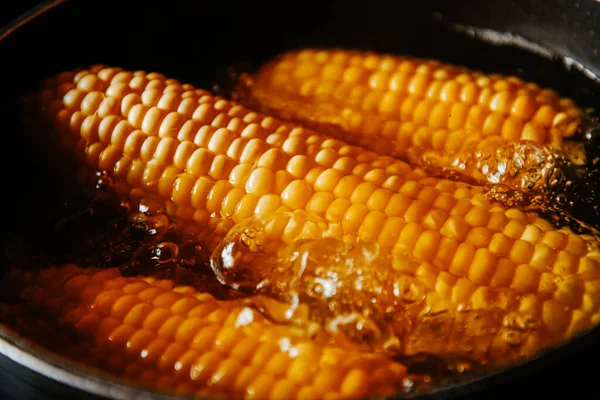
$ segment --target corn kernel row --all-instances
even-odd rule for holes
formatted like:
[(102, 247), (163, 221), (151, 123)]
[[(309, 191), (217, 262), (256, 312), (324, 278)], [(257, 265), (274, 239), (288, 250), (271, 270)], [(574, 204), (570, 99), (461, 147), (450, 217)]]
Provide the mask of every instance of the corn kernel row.
[[(429, 120), (434, 128), (448, 127), (451, 131), (465, 126), (465, 122), (473, 129), (483, 129), (487, 135), (499, 134), (502, 126), (499, 115), (513, 117), (517, 120), (504, 120), (510, 124), (517, 124), (518, 120), (535, 122), (527, 128), (560, 126), (565, 127), (565, 121), (575, 122), (583, 113), (570, 99), (562, 98), (553, 90), (545, 89), (515, 77), (507, 77), (496, 74), (488, 75), (432, 60), (424, 60), (365, 52), (335, 50), (319, 51), (309, 49), (297, 52), (287, 52), (274, 62), (267, 64), (259, 74), (259, 82), (263, 79), (274, 88), (280, 88), (305, 97), (325, 95), (329, 101), (342, 101), (341, 105), (368, 112), (377, 110), (377, 103), (381, 113), (396, 113), (400, 111), (404, 114), (402, 120), (408, 120), (412, 117), (417, 125), (423, 125)], [(573, 128), (563, 131), (565, 137), (573, 133)], [(512, 132), (525, 129), (522, 123), (519, 129), (506, 129)], [(451, 114), (453, 119), (445, 121), (445, 114)], [(541, 139), (542, 144), (547, 138), (534, 138), (530, 140)], [(331, 96), (333, 89), (340, 95)], [(517, 140), (519, 136), (506, 139)], [(524, 132), (523, 140), (529, 135)], [(403, 107), (400, 102), (407, 102)]]
[[(192, 98), (198, 107), (184, 115), (171, 102), (168, 109), (143, 104), (143, 98), (158, 98), (154, 88), (139, 90), (131, 87), (131, 78), (127, 95), (118, 98), (99, 91), (86, 92), (77, 88), (67, 90), (62, 101), (65, 105), (56, 112), (55, 122), (60, 131), (84, 143), (86, 157), (92, 165), (113, 175), (121, 194), (145, 192), (159, 196), (166, 202), (168, 211), (177, 216), (213, 226), (225, 218), (237, 222), (253, 215), (265, 215), (279, 211), (306, 210), (342, 226), (345, 233), (358, 236), (365, 241), (374, 241), (397, 252), (407, 252), (420, 260), (430, 262), (460, 278), (470, 277), (478, 284), (488, 284), (499, 265), (521, 266), (562, 276), (597, 269), (598, 263), (593, 240), (563, 229), (557, 230), (534, 214), (506, 208), (487, 199), (480, 189), (448, 180), (426, 177), (421, 170), (412, 170), (406, 163), (349, 145), (339, 140), (250, 111), (233, 102), (203, 94)], [(75, 86), (90, 76), (110, 76), (104, 68), (96, 72), (79, 73)], [(181, 121), (172, 128), (169, 119)], [(152, 118), (160, 114), (160, 124)], [(471, 269), (481, 269), (481, 259), (486, 272)], [(107, 103), (121, 106), (104, 107)]]
[(260, 109), (287, 119), (304, 123), (317, 130), (327, 130), (333, 135), (381, 154), (404, 158), (420, 165), (429, 165), (459, 171), (481, 183), (488, 181), (487, 165), (480, 165), (474, 160), (480, 152), (494, 153), (497, 149), (519, 142), (529, 142), (555, 149), (560, 148), (562, 142), (575, 134), (580, 125), (583, 112), (572, 100), (559, 97), (555, 92), (521, 80), (515, 77), (490, 76), (434, 61), (356, 51), (306, 49), (302, 51), (285, 53), (263, 66), (240, 93), (245, 102), (257, 105)]
[[(366, 242), (376, 242), (395, 257), (409, 256), (420, 262), (419, 268), (406, 272), (417, 278), (432, 292), (454, 305), (476, 309), (495, 307), (507, 313), (524, 309), (541, 324), (544, 340), (558, 341), (596, 323), (600, 292), (596, 289), (599, 269), (595, 240), (552, 225), (535, 214), (505, 207), (486, 198), (482, 190), (459, 182), (427, 177), (425, 173), (391, 157), (383, 156), (325, 135), (257, 113), (240, 105), (155, 74), (135, 73), (100, 66), (50, 80), (40, 98), (67, 151), (84, 154), (88, 164), (110, 175), (118, 193), (124, 197), (154, 197), (164, 203), (167, 214), (191, 221), (219, 237), (235, 224), (251, 216), (268, 217), (278, 212), (303, 210), (320, 217), (347, 235), (356, 236)], [(291, 230), (282, 234), (294, 238)], [(414, 351), (407, 343), (405, 351)]]
[[(73, 265), (47, 268), (35, 273), (11, 273), (12, 280), (20, 286), (20, 295), (33, 310), (43, 310), (48, 320), (54, 323), (51, 329), (62, 328), (75, 335), (74, 341), (58, 351), (75, 359), (104, 369), (137, 383), (182, 394), (234, 398), (265, 399), (359, 398), (368, 395), (391, 395), (400, 389), (406, 368), (382, 355), (362, 353), (322, 333), (311, 339), (303, 329), (275, 324), (239, 301), (218, 300), (187, 286), (176, 286), (170, 281), (146, 277), (122, 277), (117, 269), (80, 268)], [(38, 337), (53, 337), (54, 332), (31, 332)]]

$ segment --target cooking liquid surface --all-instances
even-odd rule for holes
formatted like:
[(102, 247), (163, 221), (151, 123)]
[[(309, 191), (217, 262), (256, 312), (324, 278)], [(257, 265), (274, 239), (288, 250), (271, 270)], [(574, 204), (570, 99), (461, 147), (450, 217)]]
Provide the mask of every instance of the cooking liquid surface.
[[(393, 259), (376, 246), (342, 238), (319, 218), (302, 213), (282, 213), (266, 221), (254, 217), (235, 226), (211, 255), (204, 251), (203, 232), (183, 221), (169, 221), (151, 198), (123, 204), (110, 190), (104, 177), (95, 186), (102, 189), (91, 198), (80, 198), (66, 202), (58, 209), (46, 234), (50, 241), (20, 237), (9, 238), (5, 245), (5, 254), (11, 266), (35, 271), (41, 266), (71, 263), (82, 267), (119, 268), (124, 276), (153, 276), (196, 288), (200, 292), (207, 292), (219, 299), (238, 299), (277, 323), (294, 325), (315, 333), (324, 330), (335, 335), (342, 335), (363, 351), (385, 353), (408, 366), (410, 374), (404, 383), (407, 393), (481, 374), (536, 352), (539, 348), (557, 343), (540, 328), (542, 322), (526, 313), (505, 309), (505, 301), (518, 301), (509, 290), (496, 293), (498, 306), (478, 310), (464, 309), (438, 297), (412, 276), (419, 263), (409, 256)], [(46, 333), (53, 330), (52, 322), (11, 293), (11, 281), (4, 278), (0, 312), (0, 321), (59, 353), (70, 350), (76, 337), (60, 335), (48, 337)], [(269, 227), (282, 222), (296, 226), (287, 241), (269, 238)]]
[[(413, 275), (420, 263), (410, 256), (392, 258), (377, 247), (340, 235), (338, 230), (317, 217), (303, 213), (282, 213), (268, 219), (251, 218), (233, 227), (211, 255), (205, 250), (207, 242), (215, 239), (187, 222), (170, 220), (163, 214), (159, 204), (149, 197), (122, 203), (111, 190), (109, 178), (99, 176), (97, 182), (89, 187), (88, 196), (73, 198), (56, 208), (43, 237), (11, 237), (5, 243), (5, 256), (11, 266), (34, 271), (44, 266), (71, 263), (82, 267), (119, 268), (123, 276), (154, 276), (190, 286), (224, 300), (237, 299), (277, 323), (296, 326), (314, 335), (324, 331), (339, 336), (364, 352), (380, 352), (407, 365), (409, 374), (403, 383), (406, 392), (421, 391), (484, 374), (534, 355), (539, 351), (560, 344), (562, 337), (546, 331), (540, 316), (514, 307), (522, 297), (510, 289), (489, 290), (486, 308), (477, 309), (451, 303), (432, 293)], [(56, 337), (51, 335), (53, 321), (19, 298), (7, 276), (2, 281), (0, 320), (11, 328), (59, 353), (68, 354), (77, 338), (58, 329)], [(288, 227), (288, 234), (278, 238), (270, 233), (282, 224)], [(569, 277), (563, 287), (569, 290)]]
[[(362, 243), (355, 238), (342, 235), (335, 226), (306, 213), (279, 213), (267, 219), (252, 218), (234, 226), (224, 238), (216, 238), (188, 223), (169, 219), (163, 213), (159, 202), (147, 197), (122, 203), (112, 191), (110, 179), (100, 174), (94, 178), (84, 194), (66, 195), (47, 203), (47, 210), (51, 216), (39, 229), (23, 229), (26, 234), (6, 237), (4, 254), (8, 266), (31, 270), (52, 264), (71, 263), (81, 266), (118, 267), (124, 276), (150, 275), (193, 286), (200, 292), (208, 292), (220, 299), (237, 299), (278, 323), (299, 326), (315, 334), (322, 331), (343, 337), (365, 352), (381, 352), (408, 365), (409, 375), (404, 384), (407, 391), (421, 390), (484, 373), (534, 355), (539, 351), (558, 344), (565, 338), (546, 329), (540, 316), (513, 305), (521, 302), (522, 296), (510, 289), (488, 289), (485, 294), (485, 307), (466, 307), (449, 302), (430, 292), (414, 275), (420, 264), (409, 254), (392, 257), (375, 245)], [(557, 223), (587, 234), (595, 232), (593, 226), (596, 210), (589, 208), (590, 225), (562, 211), (561, 204), (569, 201), (571, 183), (566, 178), (554, 194), (532, 202), (528, 193), (506, 191), (501, 185), (489, 187), (488, 194), (504, 203), (522, 206), (524, 211), (536, 210)], [(0, 321), (60, 353), (62, 341), (57, 338), (37, 335), (37, 325), (24, 316), (31, 311), (11, 288), (11, 281), (1, 276)], [(554, 176), (547, 163), (540, 163), (541, 171), (526, 170), (524, 179), (538, 172), (545, 176)], [(569, 291), (569, 276), (553, 282)], [(283, 224), (288, 233), (282, 236), (273, 234)], [(455, 179), (455, 175), (437, 171), (446, 178)], [(206, 249), (213, 246), (218, 242), (215, 252), (209, 253)], [(595, 141), (595, 132), (588, 135), (589, 142)], [(514, 163), (510, 160), (495, 159), (496, 162)], [(44, 316), (36, 316), (33, 320), (42, 321)], [(43, 321), (51, 327), (53, 321)]]

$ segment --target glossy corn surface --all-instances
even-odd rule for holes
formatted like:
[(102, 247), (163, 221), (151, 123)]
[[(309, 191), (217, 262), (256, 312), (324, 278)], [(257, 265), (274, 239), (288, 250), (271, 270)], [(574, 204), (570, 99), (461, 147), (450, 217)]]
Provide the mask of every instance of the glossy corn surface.
[(97, 366), (136, 383), (182, 394), (204, 396), (208, 398), (287, 399), (358, 398), (368, 395), (390, 395), (399, 390), (406, 372), (405, 367), (381, 355), (361, 353), (323, 334), (312, 337), (304, 329), (275, 324), (264, 318), (260, 313), (238, 301), (217, 300), (209, 294), (198, 292), (189, 286), (175, 286), (173, 282), (147, 277), (122, 277), (117, 269), (80, 268), (73, 265), (46, 268), (39, 272), (23, 274), (19, 271), (12, 276), (22, 289), (19, 294), (26, 303), (29, 311), (42, 312), (44, 325), (38, 320), (29, 331), (38, 338), (55, 338), (60, 331), (63, 336), (53, 339), (56, 350), (78, 361)]
[(359, 51), (306, 49), (301, 51), (288, 52), (264, 65), (253, 78), (248, 89), (250, 100), (266, 111), (322, 129), (328, 129), (337, 136), (383, 154), (406, 158), (413, 162), (460, 171), (481, 181), (494, 181), (492, 174), (486, 173), (492, 163), (478, 164), (480, 158), (510, 156), (507, 152), (494, 154), (499, 147), (525, 141), (541, 146), (560, 147), (563, 141), (573, 136), (581, 122), (582, 111), (570, 99), (562, 98), (555, 92), (515, 77), (485, 74), (437, 61)]
[[(461, 353), (511, 359), (565, 339), (599, 322), (600, 272), (596, 238), (556, 227), (535, 213), (510, 208), (488, 198), (482, 188), (455, 181), (431, 177), (403, 161), (261, 113), (155, 73), (133, 72), (97, 65), (87, 70), (65, 73), (47, 81), (38, 100), (64, 154), (72, 154), (85, 165), (106, 174), (119, 195), (147, 211), (145, 204), (157, 204), (158, 213), (184, 220), (204, 229), (209, 250), (221, 249), (228, 239), (253, 247), (235, 230), (249, 221), (258, 221), (252, 235), (264, 228), (269, 243), (295, 246), (307, 226), (310, 232), (330, 231), (342, 242), (355, 242), (374, 247), (388, 260), (363, 266), (366, 271), (358, 277), (361, 283), (331, 299), (364, 311), (366, 302), (359, 303), (352, 288), (372, 286), (365, 299), (374, 304), (386, 304), (391, 311), (382, 318), (400, 340), (395, 351), (400, 355)], [(290, 289), (285, 274), (279, 282), (273, 274), (274, 290), (265, 294), (281, 298), (281, 289), (306, 294), (313, 287), (302, 282)], [(254, 279), (270, 277), (268, 269), (280, 264), (250, 263)], [(220, 277), (225, 284), (237, 285), (250, 274), (242, 270), (241, 275), (222, 273)], [(318, 264), (310, 272), (319, 279), (333, 271), (342, 280), (345, 269), (332, 271)], [(319, 224), (304, 224), (295, 217), (303, 213), (319, 220)], [(401, 288), (407, 287), (414, 306), (399, 306), (405, 293)], [(319, 255), (323, 245), (306, 252)], [(228, 271), (237, 271), (236, 258)]]
[[(376, 243), (393, 255), (407, 255), (428, 265), (427, 271), (418, 274), (441, 291), (443, 286), (432, 283), (447, 276), (449, 283), (469, 282), (457, 288), (466, 291), (456, 299), (468, 299), (477, 287), (509, 288), (522, 294), (553, 291), (555, 278), (594, 276), (599, 271), (596, 239), (576, 234), (565, 228), (559, 230), (538, 215), (509, 208), (488, 199), (480, 188), (449, 180), (427, 177), (424, 172), (394, 158), (380, 155), (308, 129), (278, 120), (156, 74), (136, 73), (98, 66), (89, 70), (59, 76), (42, 95), (55, 126), (71, 149), (85, 155), (88, 164), (110, 176), (117, 191), (123, 196), (152, 198), (163, 203), (166, 214), (189, 220), (222, 236), (234, 225), (251, 217), (268, 217), (281, 212), (305, 211), (340, 229), (343, 234), (367, 243)], [(574, 304), (582, 305), (583, 297)]]

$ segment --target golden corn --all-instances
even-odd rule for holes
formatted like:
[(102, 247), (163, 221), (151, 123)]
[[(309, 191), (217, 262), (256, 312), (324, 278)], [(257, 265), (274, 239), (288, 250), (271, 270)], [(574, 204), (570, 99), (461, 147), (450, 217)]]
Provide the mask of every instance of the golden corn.
[[(133, 73), (99, 66), (76, 74), (65, 75), (42, 95), (49, 105), (55, 126), (64, 137), (69, 137), (86, 156), (88, 163), (110, 175), (118, 192), (125, 196), (152, 196), (163, 201), (167, 213), (225, 233), (234, 224), (252, 216), (265, 216), (275, 212), (305, 210), (341, 227), (345, 233), (415, 257), (461, 278), (468, 278), (479, 284), (493, 284), (503, 287), (517, 286), (525, 292), (534, 292), (535, 282), (518, 285), (519, 271), (533, 270), (536, 277), (542, 272), (563, 276), (598, 270), (594, 239), (574, 234), (568, 229), (555, 229), (551, 223), (531, 213), (509, 208), (486, 198), (481, 189), (458, 182), (427, 177), (421, 169), (413, 170), (407, 163), (371, 152), (319, 133), (253, 112), (239, 105), (155, 74)], [(501, 264), (518, 273), (510, 279), (493, 279)]]
[[(12, 280), (20, 283), (20, 295), (30, 310), (43, 311), (44, 322), (52, 324), (47, 331), (36, 326), (25, 326), (33, 336), (41, 340), (51, 340), (61, 353), (76, 360), (99, 367), (137, 383), (175, 392), (216, 398), (281, 399), (359, 398), (368, 395), (385, 396), (399, 391), (407, 371), (404, 366), (382, 355), (362, 353), (322, 333), (312, 338), (308, 332), (300, 328), (272, 323), (254, 309), (245, 306), (238, 300), (220, 300), (187, 286), (175, 286), (173, 282), (147, 277), (123, 278), (117, 269), (80, 268), (73, 265), (52, 267), (33, 273), (14, 272)], [(57, 337), (57, 329), (69, 338)]]
[[(61, 75), (46, 82), (40, 101), (58, 134), (62, 148), (85, 156), (87, 164), (111, 177), (117, 192), (123, 197), (150, 198), (162, 205), (166, 214), (190, 221), (207, 229), (215, 244), (232, 226), (253, 216), (270, 218), (286, 211), (305, 211), (323, 219), (349, 237), (356, 237), (366, 243), (376, 243), (395, 258), (410, 257), (418, 262), (418, 267), (404, 272), (419, 279), (430, 292), (454, 305), (479, 310), (490, 308), (519, 311), (541, 323), (541, 329), (554, 341), (571, 335), (598, 322), (600, 270), (595, 238), (574, 233), (566, 228), (558, 229), (534, 213), (521, 211), (488, 199), (481, 188), (450, 180), (428, 177), (424, 171), (412, 168), (406, 163), (281, 120), (252, 111), (240, 105), (159, 75), (95, 66), (90, 69)], [(294, 226), (284, 224), (279, 232), (293, 237)]]
[[(292, 293), (311, 300), (314, 308), (333, 309), (344, 315), (346, 308), (366, 310), (371, 322), (380, 325), (373, 332), (384, 331), (389, 323), (400, 343), (393, 351), (405, 355), (424, 353), (441, 356), (466, 356), (499, 364), (532, 354), (547, 346), (554, 345), (600, 322), (599, 293), (600, 276), (595, 253), (585, 257), (577, 270), (561, 270), (574, 260), (562, 250), (555, 253), (548, 244), (558, 237), (550, 234), (535, 245), (527, 240), (533, 236), (541, 237), (543, 220), (537, 220), (521, 233), (510, 249), (499, 250), (508, 243), (512, 228), (506, 230), (506, 234), (492, 234), (488, 228), (471, 228), (466, 244), (434, 231), (427, 231), (415, 224), (405, 232), (400, 228), (407, 242), (415, 243), (412, 248), (392, 249), (391, 261), (384, 244), (377, 255), (370, 246), (357, 248), (352, 254), (340, 249), (339, 233), (324, 220), (307, 218), (306, 214), (285, 213), (243, 223), (231, 231), (214, 253), (217, 257), (213, 269), (221, 282), (231, 286), (260, 287), (260, 292), (285, 300)], [(335, 283), (329, 283), (329, 295), (314, 288), (335, 276)], [(298, 265), (288, 261), (290, 252), (303, 261), (299, 278)], [(273, 259), (271, 250), (285, 248), (289, 242), (292, 247)], [(574, 248), (583, 245), (579, 236), (572, 235)], [(376, 315), (382, 313), (395, 322), (384, 322)], [(560, 266), (551, 270), (549, 256)], [(371, 328), (362, 327), (363, 334)], [(232, 265), (226, 260), (238, 260)]]
[(489, 75), (436, 61), (358, 51), (305, 49), (301, 51), (289, 52), (263, 66), (253, 78), (249, 90), (252, 99), (264, 110), (292, 120), (308, 122), (315, 128), (339, 128), (338, 136), (382, 154), (386, 154), (440, 167), (458, 169), (482, 181), (486, 179), (482, 166), (462, 165), (466, 154), (473, 156), (474, 151), (493, 153), (500, 146), (521, 141), (530, 141), (537, 144), (559, 147), (564, 139), (572, 136), (577, 130), (583, 112), (570, 99), (562, 98), (555, 92), (512, 76)]

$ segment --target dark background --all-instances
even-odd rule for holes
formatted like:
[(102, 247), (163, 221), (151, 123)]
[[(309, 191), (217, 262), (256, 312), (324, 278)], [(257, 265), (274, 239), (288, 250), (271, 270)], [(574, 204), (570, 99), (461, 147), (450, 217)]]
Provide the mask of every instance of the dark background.
[(42, 2), (38, 0), (5, 0), (0, 2), (0, 26), (4, 26), (8, 22), (30, 8)]
[[(600, 399), (600, 353), (599, 346), (595, 346), (573, 356), (560, 361), (556, 364), (541, 370), (537, 373), (519, 377), (511, 381), (504, 381), (500, 386), (492, 388), (488, 393), (470, 396), (465, 396), (465, 400), (486, 399), (522, 399), (543, 398)], [(0, 0), (0, 26), (4, 25), (26, 10), (41, 2), (33, 0)], [(0, 370), (0, 400), (11, 399), (35, 399), (40, 398), (33, 393), (16, 393), (17, 381), (9, 381), (5, 371)]]

